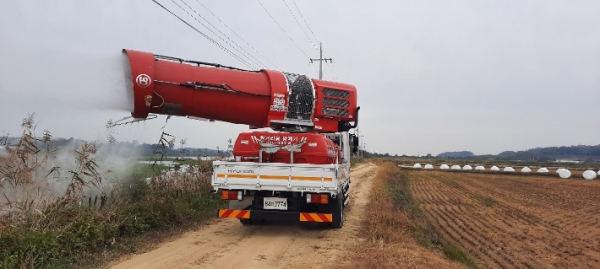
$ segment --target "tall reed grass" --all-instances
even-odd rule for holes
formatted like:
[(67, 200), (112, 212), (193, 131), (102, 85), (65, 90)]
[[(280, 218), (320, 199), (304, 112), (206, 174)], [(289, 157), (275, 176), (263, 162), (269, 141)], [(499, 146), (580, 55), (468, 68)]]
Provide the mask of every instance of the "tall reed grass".
[[(137, 166), (109, 184), (110, 170), (97, 164), (96, 154), (100, 146), (96, 143), (82, 143), (66, 154), (71, 155), (74, 162), (70, 167), (67, 174), (56, 175), (63, 168), (50, 161), (62, 149), (53, 149), (48, 146), (52, 137), (49, 131), (45, 131), (42, 138), (35, 137), (35, 123), (33, 114), (23, 121), (23, 133), (17, 141), (5, 137), (1, 140), (5, 153), (0, 159), (0, 268), (51, 268), (80, 267), (93, 261), (102, 262), (102, 254), (124, 244), (131, 238), (149, 232), (201, 221), (212, 217), (215, 211), (222, 203), (218, 196), (213, 193), (210, 183), (211, 162), (198, 160), (183, 172), (173, 171), (166, 173), (153, 166)], [(58, 192), (56, 186), (62, 186), (62, 190)]]

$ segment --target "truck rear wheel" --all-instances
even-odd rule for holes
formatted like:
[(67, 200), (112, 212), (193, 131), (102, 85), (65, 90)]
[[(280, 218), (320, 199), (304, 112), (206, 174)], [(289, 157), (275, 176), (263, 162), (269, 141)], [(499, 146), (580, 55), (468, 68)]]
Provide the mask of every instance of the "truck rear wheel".
[(343, 227), (344, 217), (343, 211), (344, 207), (344, 203), (343, 199), (339, 199), (336, 206), (336, 212), (334, 213), (338, 213), (340, 217), (339, 216), (339, 220), (334, 217), (334, 220), (331, 224), (330, 222), (330, 227), (338, 229)]
[(250, 219), (239, 219), (241, 224), (245, 225), (249, 225), (253, 224), (252, 220)]

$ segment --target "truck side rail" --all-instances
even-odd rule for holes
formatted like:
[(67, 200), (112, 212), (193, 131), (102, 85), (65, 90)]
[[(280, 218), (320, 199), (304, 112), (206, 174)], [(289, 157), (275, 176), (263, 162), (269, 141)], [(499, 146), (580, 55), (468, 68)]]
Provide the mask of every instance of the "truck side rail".
[(336, 164), (296, 164), (274, 163), (234, 162), (214, 161), (213, 166), (212, 185), (215, 190), (226, 189), (231, 189), (281, 191), (285, 191), (327, 193), (336, 193), (340, 190), (341, 184), (346, 178), (338, 179), (338, 171), (342, 165)]

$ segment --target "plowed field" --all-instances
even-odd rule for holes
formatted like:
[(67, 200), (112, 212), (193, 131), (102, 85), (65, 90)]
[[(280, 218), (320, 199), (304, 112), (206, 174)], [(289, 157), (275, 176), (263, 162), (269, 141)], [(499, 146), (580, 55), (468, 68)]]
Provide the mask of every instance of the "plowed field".
[(474, 258), (482, 268), (600, 268), (600, 181), (571, 180), (551, 179), (547, 177), (508, 175), (496, 175), (472, 173), (454, 173), (434, 171), (410, 171), (411, 194), (437, 230), (449, 241), (460, 246)]

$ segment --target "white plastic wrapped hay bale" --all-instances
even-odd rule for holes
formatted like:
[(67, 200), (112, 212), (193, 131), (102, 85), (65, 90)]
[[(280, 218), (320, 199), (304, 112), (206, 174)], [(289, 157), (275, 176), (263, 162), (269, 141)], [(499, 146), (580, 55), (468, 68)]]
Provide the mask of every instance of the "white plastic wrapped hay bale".
[(556, 171), (556, 174), (559, 175), (560, 175), (560, 172), (564, 170), (568, 170), (567, 171), (569, 170), (565, 168), (560, 167), (562, 168), (558, 168)]
[(485, 171), (485, 167), (483, 166), (476, 166), (475, 170), (480, 171)]
[(540, 173), (549, 173), (549, 170), (547, 168), (543, 167), (541, 168), (539, 168), (537, 172)]
[(492, 166), (490, 169), (490, 171), (500, 171), (500, 169), (496, 166)]
[(560, 178), (565, 179), (570, 178), (571, 176), (571, 172), (569, 170), (565, 169), (559, 169), (558, 174)]
[(431, 164), (426, 164), (424, 167), (424, 169), (430, 169), (428, 170), (433, 169), (434, 169), (433, 165)]
[(505, 172), (515, 172), (515, 169), (511, 167), (506, 167), (502, 170)]
[(446, 164), (442, 164), (440, 167), (441, 170), (447, 170), (451, 168)]
[(592, 180), (597, 178), (597, 173), (592, 170), (585, 170), (583, 174), (583, 178), (587, 180)]
[(597, 172), (598, 176), (600, 176), (600, 170)]
[(528, 167), (526, 166), (522, 168), (521, 171), (521, 172), (526, 173), (530, 173), (532, 170)]
[(413, 167), (414, 168), (422, 168), (421, 164), (419, 163), (415, 163)]
[(466, 165), (461, 169), (466, 170), (472, 170), (472, 167), (470, 165)]
[(461, 166), (459, 165), (454, 165), (450, 168), (453, 170), (461, 170)]

